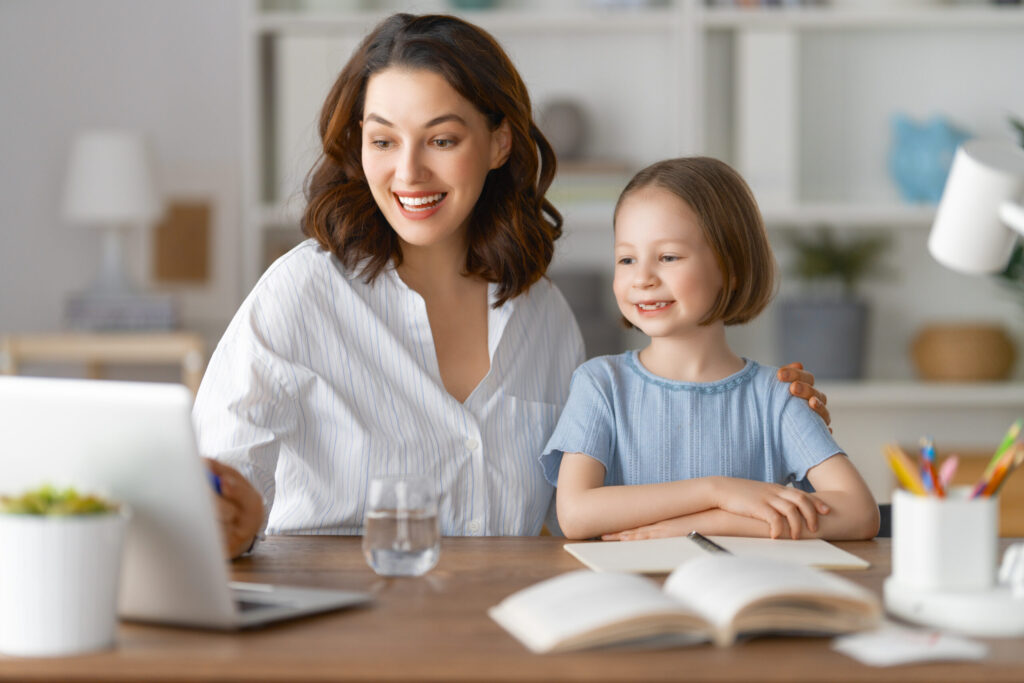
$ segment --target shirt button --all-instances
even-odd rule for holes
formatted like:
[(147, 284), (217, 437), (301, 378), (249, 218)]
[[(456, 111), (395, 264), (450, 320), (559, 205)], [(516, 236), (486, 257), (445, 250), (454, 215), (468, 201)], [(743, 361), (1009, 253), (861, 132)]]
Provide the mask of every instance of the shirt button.
[(480, 444), (476, 439), (472, 438), (467, 438), (464, 443), (466, 449), (471, 451), (477, 449)]
[(468, 526), (470, 531), (475, 534), (479, 533), (481, 525), (477, 520), (472, 520)]

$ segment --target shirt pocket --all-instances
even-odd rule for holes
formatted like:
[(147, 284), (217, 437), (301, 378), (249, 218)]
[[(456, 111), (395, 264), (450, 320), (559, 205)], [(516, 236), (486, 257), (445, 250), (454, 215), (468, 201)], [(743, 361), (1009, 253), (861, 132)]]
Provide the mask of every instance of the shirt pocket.
[(554, 490), (544, 477), (539, 458), (542, 450), (555, 426), (561, 407), (541, 401), (530, 401), (506, 394), (499, 402), (493, 431), (488, 438), (492, 445), (494, 457), (489, 459), (488, 468), (490, 475), (489, 489), (493, 497), (492, 508), (499, 512), (501, 531), (507, 534), (535, 534), (539, 532)]

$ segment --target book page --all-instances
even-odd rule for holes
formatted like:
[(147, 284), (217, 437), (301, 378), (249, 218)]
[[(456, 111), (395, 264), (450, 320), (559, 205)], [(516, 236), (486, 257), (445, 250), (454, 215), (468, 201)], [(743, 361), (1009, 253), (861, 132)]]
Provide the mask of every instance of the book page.
[[(664, 585), (664, 590), (703, 616), (722, 633), (729, 634), (744, 627), (734, 623), (738, 615), (746, 609), (764, 602), (766, 608), (760, 618), (751, 620), (759, 630), (811, 628), (826, 630), (840, 630), (847, 621), (853, 625), (877, 621), (881, 613), (879, 600), (871, 591), (840, 576), (810, 567), (777, 560), (716, 553), (687, 562), (671, 573)], [(774, 611), (770, 611), (772, 598), (776, 598)]]
[[(600, 541), (566, 544), (563, 548), (593, 570), (601, 572), (661, 573), (670, 572), (685, 562), (709, 554), (692, 540), (684, 536), (676, 537), (627, 541)], [(828, 569), (859, 569), (868, 567), (870, 563), (821, 539), (773, 539), (719, 536), (711, 536), (710, 539), (736, 555), (777, 559)]]
[(625, 574), (597, 573), (586, 570), (578, 570), (536, 584), (511, 595), (489, 611), (491, 617), (534, 652), (546, 652), (592, 646), (656, 635), (689, 631), (696, 634), (692, 640), (708, 640), (707, 624), (697, 615), (663, 592), (658, 584), (646, 578)]

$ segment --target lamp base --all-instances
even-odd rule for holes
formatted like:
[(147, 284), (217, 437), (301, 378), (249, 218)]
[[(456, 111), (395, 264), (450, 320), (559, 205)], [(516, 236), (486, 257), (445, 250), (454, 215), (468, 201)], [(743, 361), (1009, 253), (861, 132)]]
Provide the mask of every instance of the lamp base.
[(68, 300), (65, 311), (65, 320), (69, 327), (78, 330), (97, 331), (132, 330), (136, 331), (151, 330), (174, 330), (178, 324), (178, 311), (172, 296), (167, 294), (120, 292), (88, 291), (72, 295)]
[(916, 589), (897, 583), (892, 576), (884, 581), (884, 603), (888, 612), (911, 622), (944, 629), (965, 635), (987, 637), (1019, 637), (1024, 635), (1024, 598), (1014, 596), (1009, 586), (999, 584), (986, 591), (940, 592)]

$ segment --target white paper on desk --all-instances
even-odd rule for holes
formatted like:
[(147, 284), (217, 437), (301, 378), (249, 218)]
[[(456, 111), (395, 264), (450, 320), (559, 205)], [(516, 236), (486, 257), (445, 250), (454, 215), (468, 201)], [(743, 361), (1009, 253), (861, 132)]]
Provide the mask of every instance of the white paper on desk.
[[(627, 541), (601, 541), (565, 544), (564, 549), (595, 571), (612, 571), (638, 573), (667, 573), (687, 561), (708, 553), (689, 537), (676, 537)], [(710, 536), (711, 540), (736, 555), (773, 559), (827, 569), (863, 569), (871, 566), (868, 562), (823, 540), (817, 539), (792, 540), (721, 536)]]
[(979, 660), (988, 656), (988, 647), (983, 643), (935, 630), (905, 627), (887, 621), (877, 630), (838, 637), (833, 640), (833, 649), (870, 666), (889, 666), (926, 661)]

